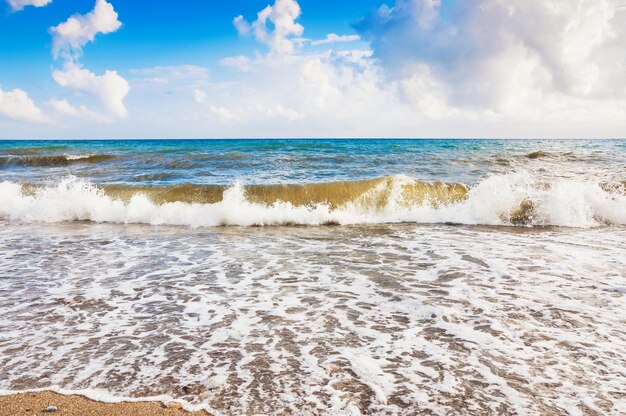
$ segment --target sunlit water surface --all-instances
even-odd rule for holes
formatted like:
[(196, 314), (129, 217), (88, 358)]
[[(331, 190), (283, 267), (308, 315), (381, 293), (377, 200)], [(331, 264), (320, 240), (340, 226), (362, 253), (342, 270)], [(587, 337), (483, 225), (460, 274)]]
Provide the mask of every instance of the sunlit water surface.
[(626, 141), (256, 141), (0, 142), (0, 391), (11, 392), (40, 388), (82, 393), (97, 399), (152, 398), (182, 400), (188, 409), (202, 408), (219, 415), (265, 414), (306, 415), (626, 415)]

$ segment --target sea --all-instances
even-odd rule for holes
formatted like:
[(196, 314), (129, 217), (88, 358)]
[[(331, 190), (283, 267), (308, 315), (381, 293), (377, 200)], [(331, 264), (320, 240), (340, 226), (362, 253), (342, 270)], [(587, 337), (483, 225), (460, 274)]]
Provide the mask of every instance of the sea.
[(196, 140), (0, 141), (0, 393), (42, 390), (82, 394), (101, 401), (142, 400), (179, 400), (188, 410), (201, 409), (220, 415), (626, 415), (626, 140), (311, 140), (253, 139), (247, 140)]

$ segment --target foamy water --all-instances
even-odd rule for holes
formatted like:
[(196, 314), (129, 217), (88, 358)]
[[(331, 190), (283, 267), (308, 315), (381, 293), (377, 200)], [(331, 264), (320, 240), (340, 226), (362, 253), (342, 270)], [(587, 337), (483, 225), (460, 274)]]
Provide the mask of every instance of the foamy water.
[(98, 400), (181, 400), (187, 409), (205, 409), (216, 415), (292, 414), (297, 415), (626, 415), (626, 141), (299, 141), (0, 142), (0, 394), (37, 389), (83, 394)]
[[(596, 183), (563, 179), (543, 181), (528, 172), (491, 176), (472, 187), (446, 185), (443, 192), (438, 184), (425, 184), (405, 176), (389, 177), (363, 191), (360, 190), (340, 205), (334, 206), (329, 202), (307, 202), (297, 205), (276, 197), (272, 203), (255, 202), (249, 198), (243, 186), (239, 182), (225, 189), (218, 203), (191, 203), (179, 201), (164, 203), (157, 202), (141, 191), (129, 191), (129, 201), (107, 195), (101, 188), (88, 182), (71, 178), (63, 179), (59, 183), (30, 190), (15, 182), (0, 182), (0, 217), (19, 222), (37, 221), (41, 222), (82, 221), (203, 226), (238, 225), (301, 225), (391, 223), (411, 222), (504, 225), (552, 225), (574, 227), (591, 227), (612, 224), (626, 224), (626, 190), (622, 183), (609, 187)], [(421, 193), (416, 201), (407, 196), (407, 191), (416, 191), (417, 184)]]
[(217, 414), (468, 414), (623, 414), (625, 407), (626, 353), (625, 309), (626, 229), (619, 227), (585, 230), (546, 229), (509, 232), (499, 228), (395, 225), (309, 228), (305, 227), (188, 229), (162, 227), (82, 224), (22, 225), (1, 225), (0, 276), (0, 389), (16, 390), (51, 387), (90, 394), (96, 397), (170, 397), (185, 400), (189, 408), (205, 408)]

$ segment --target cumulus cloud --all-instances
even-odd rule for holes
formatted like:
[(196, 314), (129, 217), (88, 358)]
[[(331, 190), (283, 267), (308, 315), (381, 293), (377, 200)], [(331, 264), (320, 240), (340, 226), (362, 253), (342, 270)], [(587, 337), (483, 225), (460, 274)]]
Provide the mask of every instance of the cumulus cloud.
[(301, 130), (300, 135), (322, 135), (321, 131), (343, 131), (344, 135), (383, 135), (382, 125), (393, 124), (394, 128), (387, 127), (387, 133), (396, 134), (398, 127), (414, 124), (417, 119), (397, 98), (398, 84), (387, 84), (370, 50), (330, 50), (312, 53), (294, 47), (301, 44), (328, 45), (339, 42), (352, 42), (360, 39), (360, 35), (339, 35), (331, 32), (324, 39), (314, 40), (300, 38), (304, 28), (295, 21), (300, 15), (300, 8), (297, 2), (277, 0), (274, 4), (260, 11), (256, 21), (249, 23), (241, 16), (237, 16), (232, 23), (241, 35), (253, 34), (256, 40), (269, 46), (268, 55), (255, 57), (237, 56), (224, 58), (219, 63), (236, 72), (236, 83), (210, 96), (201, 93), (201, 100), (195, 95), (196, 101), (208, 111), (209, 116), (218, 121), (236, 123), (244, 130), (248, 125), (258, 134), (263, 127)]
[[(626, 91), (622, 80), (626, 75), (626, 36), (619, 13), (618, 3), (613, 0), (513, 0), (458, 0), (443, 14), (441, 0), (397, 0), (393, 7), (383, 6), (354, 26), (364, 39), (369, 40), (375, 56), (382, 62), (391, 78), (400, 81), (410, 88), (412, 83), (431, 83), (437, 94), (451, 105), (503, 112), (512, 111), (533, 102), (540, 104), (548, 98), (580, 104), (579, 99), (624, 98)], [(423, 80), (420, 73), (429, 78)]]
[(55, 58), (62, 55), (68, 59), (75, 57), (81, 54), (82, 48), (85, 44), (94, 40), (97, 34), (105, 34), (113, 32), (120, 28), (121, 23), (118, 19), (118, 15), (111, 4), (104, 0), (97, 0), (92, 11), (84, 15), (76, 15), (72, 16), (62, 23), (49, 29), (53, 37), (53, 54)]
[(300, 5), (294, 0), (276, 0), (272, 6), (268, 6), (259, 12), (255, 21), (248, 23), (241, 15), (234, 18), (233, 23), (239, 34), (246, 35), (253, 33), (256, 40), (267, 45), (271, 51), (279, 54), (288, 53), (293, 53), (301, 35), (305, 28), (300, 24), (295, 22), (301, 13)]
[[(340, 131), (350, 135), (368, 133), (367, 135), (383, 133), (377, 126), (384, 120), (402, 125), (396, 116), (403, 115), (409, 120), (409, 112), (399, 107), (392, 86), (382, 86), (380, 70), (370, 61), (368, 51), (329, 51), (312, 55), (269, 55), (246, 59), (246, 67), (230, 66), (233, 71), (237, 71), (238, 82), (214, 92), (209, 96), (202, 93), (200, 102), (214, 121), (237, 125), (241, 132), (250, 135), (271, 135), (279, 130), (285, 134), (300, 131), (299, 135), (325, 135), (321, 132)], [(393, 115), (384, 115), (386, 109), (397, 108)]]
[(43, 7), (47, 5), (53, 1), (51, 0), (8, 0), (8, 2), (11, 7), (13, 11), (18, 11), (23, 9), (28, 6), (39, 7)]
[(128, 114), (123, 102), (130, 89), (128, 82), (114, 71), (108, 70), (102, 75), (96, 75), (88, 70), (74, 64), (68, 62), (63, 70), (57, 70), (53, 71), (53, 78), (60, 86), (69, 88), (92, 95), (98, 98), (105, 109), (111, 114), (119, 118), (126, 118)]
[(36, 123), (49, 122), (50, 120), (36, 105), (26, 92), (17, 88), (10, 91), (5, 91), (0, 88), (0, 115), (4, 116), (13, 120)]
[(323, 39), (310, 41), (312, 45), (320, 45), (333, 43), (344, 42), (351, 42), (360, 40), (360, 35), (338, 35), (334, 33), (330, 33)]
[(61, 114), (65, 115), (74, 116), (80, 116), (80, 111), (76, 108), (71, 105), (65, 100), (52, 99), (46, 103), (51, 106), (54, 110)]
[(127, 111), (123, 101), (130, 89), (129, 83), (114, 70), (106, 70), (103, 75), (98, 75), (84, 68), (77, 61), (81, 54), (83, 46), (95, 39), (96, 35), (114, 32), (121, 26), (118, 16), (112, 5), (105, 0), (96, 0), (94, 10), (84, 15), (74, 15), (61, 24), (50, 28), (50, 32), (53, 38), (53, 54), (55, 58), (62, 57), (65, 61), (63, 69), (53, 71), (52, 76), (58, 85), (91, 95), (97, 98), (108, 115), (101, 115), (83, 106), (78, 108), (73, 106), (65, 100), (52, 100), (48, 103), (59, 113), (68, 116), (82, 117), (93, 121), (106, 122), (111, 120), (111, 116), (122, 119), (127, 117)]
[(242, 15), (238, 15), (240, 16), (236, 16), (233, 20), (233, 24), (238, 33), (242, 36), (246, 36), (250, 34), (251, 30), (251, 26), (245, 19)]
[[(209, 93), (194, 94), (195, 101), (219, 136), (324, 136), (381, 137), (460, 136), (467, 137), (582, 136), (602, 132), (608, 136), (623, 131), (626, 114), (624, 83), (615, 81), (624, 78), (624, 31), (619, 9), (610, 0), (460, 0), (443, 4), (438, 0), (397, 0), (391, 7), (383, 6), (355, 25), (361, 39), (370, 42), (371, 50), (330, 50), (333, 42), (358, 40), (356, 36), (331, 34), (318, 41), (301, 39), (302, 29), (281, 38), (291, 43), (289, 48), (272, 47), (268, 37), (255, 34), (257, 22), (266, 22), (270, 34), (271, 18), (260, 18), (250, 24), (240, 16), (233, 22), (241, 35), (253, 35), (260, 42), (271, 46), (267, 55), (229, 57), (219, 61), (237, 82)], [(295, 47), (300, 43), (329, 47), (310, 50)], [(300, 14), (298, 9), (286, 20), (294, 24)]]
[(59, 114), (65, 116), (78, 118), (99, 123), (111, 123), (113, 120), (109, 117), (100, 114), (89, 109), (83, 105), (79, 107), (74, 107), (66, 100), (51, 99), (46, 104)]

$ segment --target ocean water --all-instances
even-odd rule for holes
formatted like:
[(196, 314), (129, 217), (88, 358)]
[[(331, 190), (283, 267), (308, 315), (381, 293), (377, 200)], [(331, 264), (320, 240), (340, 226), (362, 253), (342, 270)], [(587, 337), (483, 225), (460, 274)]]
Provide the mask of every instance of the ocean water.
[(212, 414), (381, 415), (449, 414), (538, 415), (621, 415), (626, 411), (626, 140), (571, 141), (567, 140), (169, 140), (157, 141), (0, 141), (0, 389), (3, 393), (42, 388), (81, 393), (100, 400), (142, 399), (181, 400), (188, 409), (208, 409)]

